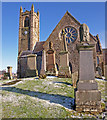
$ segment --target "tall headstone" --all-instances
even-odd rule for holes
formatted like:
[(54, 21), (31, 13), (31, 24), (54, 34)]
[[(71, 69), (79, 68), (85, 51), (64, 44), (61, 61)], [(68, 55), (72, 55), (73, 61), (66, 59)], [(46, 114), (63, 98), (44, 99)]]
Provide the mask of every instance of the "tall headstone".
[(46, 73), (46, 53), (43, 49), (42, 54), (42, 65), (40, 73), (40, 75), (45, 75)]
[[(82, 43), (77, 45), (77, 47), (79, 51), (79, 80), (77, 84), (77, 90), (75, 96), (76, 110), (80, 112), (82, 111), (95, 112), (101, 112), (101, 94), (98, 90), (98, 86), (96, 81), (95, 80), (94, 62), (93, 59), (93, 49), (94, 45), (92, 44), (90, 44), (89, 36), (88, 36), (89, 34), (88, 32), (87, 35), (85, 29), (87, 28), (89, 33), (89, 30), (88, 25), (84, 24), (81, 26), (83, 30), (83, 31), (80, 33), (84, 35), (80, 35), (84, 37), (81, 38)], [(85, 39), (83, 41), (82, 38)]]
[(12, 79), (12, 67), (10, 66), (7, 67), (8, 71), (9, 79)]
[(61, 50), (59, 54), (60, 54), (60, 63), (59, 70), (58, 77), (71, 77), (71, 72), (70, 71), (69, 64), (68, 51), (66, 42), (65, 37), (65, 32), (63, 29), (62, 34), (62, 39), (61, 46)]
[(75, 89), (77, 85), (78, 77), (78, 71), (75, 72), (71, 74), (73, 75), (71, 76), (72, 80), (73, 88)]
[(53, 43), (51, 42), (49, 42), (49, 50), (47, 52), (47, 69), (46, 73), (47, 75), (51, 75), (56, 76), (56, 72), (55, 61), (55, 52), (53, 48)]

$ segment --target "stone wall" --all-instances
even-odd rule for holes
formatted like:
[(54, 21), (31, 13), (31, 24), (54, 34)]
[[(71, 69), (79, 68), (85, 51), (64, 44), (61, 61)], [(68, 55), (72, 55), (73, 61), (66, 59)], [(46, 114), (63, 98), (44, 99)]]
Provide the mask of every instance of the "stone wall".
[(107, 80), (107, 48), (105, 49), (103, 49), (103, 53), (104, 65), (104, 75), (106, 78)]
[(107, 65), (105, 65), (104, 68), (104, 75), (107, 80)]
[(19, 66), (18, 70), (19, 68), (18, 73), (19, 71), (18, 75), (20, 75), (17, 77), (22, 78), (26, 77), (24, 78), (29, 77), (34, 77), (38, 75), (38, 74), (36, 66), (36, 55), (32, 54), (30, 55), (29, 55), (22, 57), (19, 58)]
[(27, 65), (27, 57), (23, 57), (19, 58), (19, 78), (21, 78), (26, 77), (26, 73)]
[[(79, 61), (79, 56), (78, 51), (76, 46), (80, 41), (80, 35), (79, 31), (80, 27), (80, 23), (78, 22), (67, 12), (55, 28), (50, 35), (44, 45), (45, 52), (46, 51), (50, 48), (48, 47), (49, 45), (50, 40), (53, 44), (53, 47), (55, 51), (56, 55), (55, 53), (55, 60), (59, 67), (60, 63), (60, 58), (59, 54), (61, 50), (61, 42), (60, 35), (59, 35), (61, 30), (66, 27), (68, 26), (72, 26), (72, 27), (76, 28), (77, 32), (78, 32), (78, 36), (76, 40), (76, 41), (69, 43), (67, 43), (68, 50), (69, 54), (68, 52), (69, 57), (69, 61), (72, 66), (72, 71), (73, 73), (78, 71), (79, 65), (78, 67), (79, 62), (78, 59)], [(93, 35), (90, 35), (90, 39), (92, 44), (96, 44), (96, 43), (93, 37), (91, 36)], [(96, 53), (95, 51), (96, 49), (95, 48), (93, 49), (94, 53), (94, 60), (96, 63), (96, 56), (95, 58)], [(47, 60), (46, 61), (47, 63)]]

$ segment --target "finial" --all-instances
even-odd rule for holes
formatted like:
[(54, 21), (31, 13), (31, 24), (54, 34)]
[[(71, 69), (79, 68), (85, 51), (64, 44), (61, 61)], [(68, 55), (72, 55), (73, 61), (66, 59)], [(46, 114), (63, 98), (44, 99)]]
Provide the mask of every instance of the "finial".
[(32, 3), (31, 11), (35, 12), (34, 11), (34, 5)]
[(97, 33), (96, 37), (98, 41), (99, 39), (99, 35)]
[(23, 12), (22, 5), (20, 8), (20, 13)]
[(37, 10), (37, 16), (39, 16), (39, 10)]
[(99, 37), (99, 35), (97, 34), (98, 39)]

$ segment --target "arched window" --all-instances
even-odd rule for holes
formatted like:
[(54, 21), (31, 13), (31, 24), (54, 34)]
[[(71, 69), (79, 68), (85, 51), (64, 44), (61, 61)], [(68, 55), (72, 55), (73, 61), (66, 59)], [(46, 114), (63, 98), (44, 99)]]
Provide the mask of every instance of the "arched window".
[(26, 17), (24, 23), (24, 27), (29, 27), (29, 17)]
[(99, 57), (97, 55), (97, 65), (99, 65)]

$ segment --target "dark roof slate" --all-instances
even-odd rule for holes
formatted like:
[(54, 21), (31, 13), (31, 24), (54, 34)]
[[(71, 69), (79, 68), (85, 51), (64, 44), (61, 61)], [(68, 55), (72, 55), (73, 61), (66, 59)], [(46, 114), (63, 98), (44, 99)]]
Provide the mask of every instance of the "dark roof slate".
[(23, 51), (21, 54), (21, 56), (25, 56), (33, 53), (31, 52), (33, 51), (26, 50), (28, 51)]
[(45, 42), (46, 41), (40, 41), (42, 42), (37, 42), (34, 48), (33, 53), (37, 53), (43, 50), (43, 46)]

